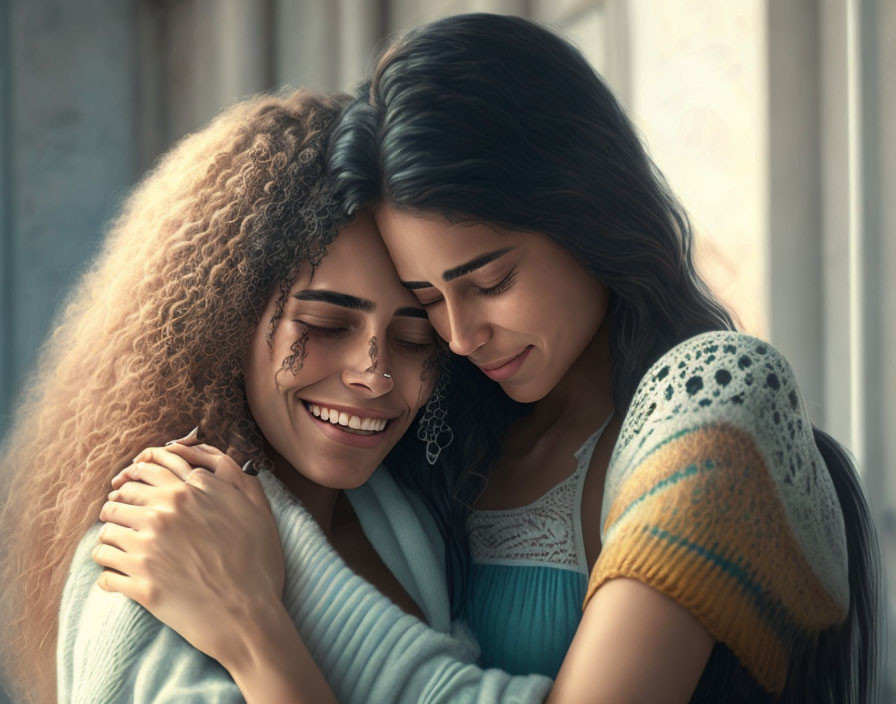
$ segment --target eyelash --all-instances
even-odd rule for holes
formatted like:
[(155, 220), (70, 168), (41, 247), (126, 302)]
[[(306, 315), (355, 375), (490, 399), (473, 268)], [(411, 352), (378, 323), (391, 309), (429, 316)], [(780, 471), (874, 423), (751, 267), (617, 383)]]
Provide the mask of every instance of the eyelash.
[(331, 339), (335, 339), (344, 335), (349, 329), (345, 327), (326, 327), (314, 325), (298, 319), (294, 322), (296, 322), (303, 326), (304, 328), (310, 336), (321, 337)]
[[(328, 339), (337, 339), (345, 334), (349, 329), (345, 327), (326, 327), (313, 325), (298, 319), (294, 321), (303, 326), (310, 336), (320, 337)], [(425, 352), (432, 348), (433, 343), (419, 343), (396, 338), (396, 342), (410, 352), (420, 354)]]
[(474, 290), (477, 294), (487, 296), (493, 296), (505, 292), (513, 283), (516, 276), (516, 270), (512, 269), (504, 279), (494, 286), (485, 288), (474, 286)]
[(433, 343), (418, 343), (400, 339), (396, 339), (396, 342), (410, 352), (416, 354), (421, 354), (429, 351), (433, 347)]

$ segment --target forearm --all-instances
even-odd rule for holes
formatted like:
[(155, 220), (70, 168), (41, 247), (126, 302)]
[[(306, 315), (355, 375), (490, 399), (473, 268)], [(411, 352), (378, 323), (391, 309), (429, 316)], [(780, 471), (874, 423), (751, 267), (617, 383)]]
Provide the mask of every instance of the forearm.
[(269, 608), (258, 614), (259, 618), (243, 625), (240, 630), (240, 637), (232, 653), (221, 659), (222, 664), (229, 672), (245, 698), (248, 704), (266, 704), (273, 701), (279, 702), (323, 704), (336, 701), (331, 689), (281, 603), (272, 604)]

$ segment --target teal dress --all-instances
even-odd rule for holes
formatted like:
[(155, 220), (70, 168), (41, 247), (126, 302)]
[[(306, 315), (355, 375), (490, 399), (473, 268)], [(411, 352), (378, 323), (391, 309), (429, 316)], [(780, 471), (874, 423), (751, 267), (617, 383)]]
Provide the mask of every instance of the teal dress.
[(577, 467), (574, 473), (527, 506), (506, 510), (473, 510), (467, 523), (473, 562), (465, 610), (465, 618), (479, 641), (481, 649), (480, 665), (501, 669), (512, 674), (541, 674), (555, 678), (580, 621), (589, 575), (581, 524), (581, 503), (583, 486), (595, 447), (610, 418), (576, 451)]

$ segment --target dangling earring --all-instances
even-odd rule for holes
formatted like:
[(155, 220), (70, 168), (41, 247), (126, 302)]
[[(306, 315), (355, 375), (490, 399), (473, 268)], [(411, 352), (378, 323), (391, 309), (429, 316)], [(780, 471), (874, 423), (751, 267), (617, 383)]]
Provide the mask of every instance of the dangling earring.
[(424, 442), (427, 462), (432, 466), (436, 463), (441, 452), (449, 446), (455, 437), (453, 431), (446, 421), (446, 410), (442, 407), (441, 403), (445, 397), (449, 376), (446, 365), (441, 365), (438, 381), (433, 392), (427, 401), (424, 413), (419, 422), (417, 433), (418, 439)]

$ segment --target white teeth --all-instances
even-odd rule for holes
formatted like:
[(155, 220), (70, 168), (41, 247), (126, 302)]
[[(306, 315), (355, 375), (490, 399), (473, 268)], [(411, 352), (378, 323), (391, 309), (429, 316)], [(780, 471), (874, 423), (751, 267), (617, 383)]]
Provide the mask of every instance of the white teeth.
[(377, 432), (382, 431), (385, 427), (387, 423), (387, 419), (377, 418), (364, 418), (313, 404), (306, 404), (312, 414), (324, 421), (328, 421), (332, 424), (338, 424), (354, 429)]

